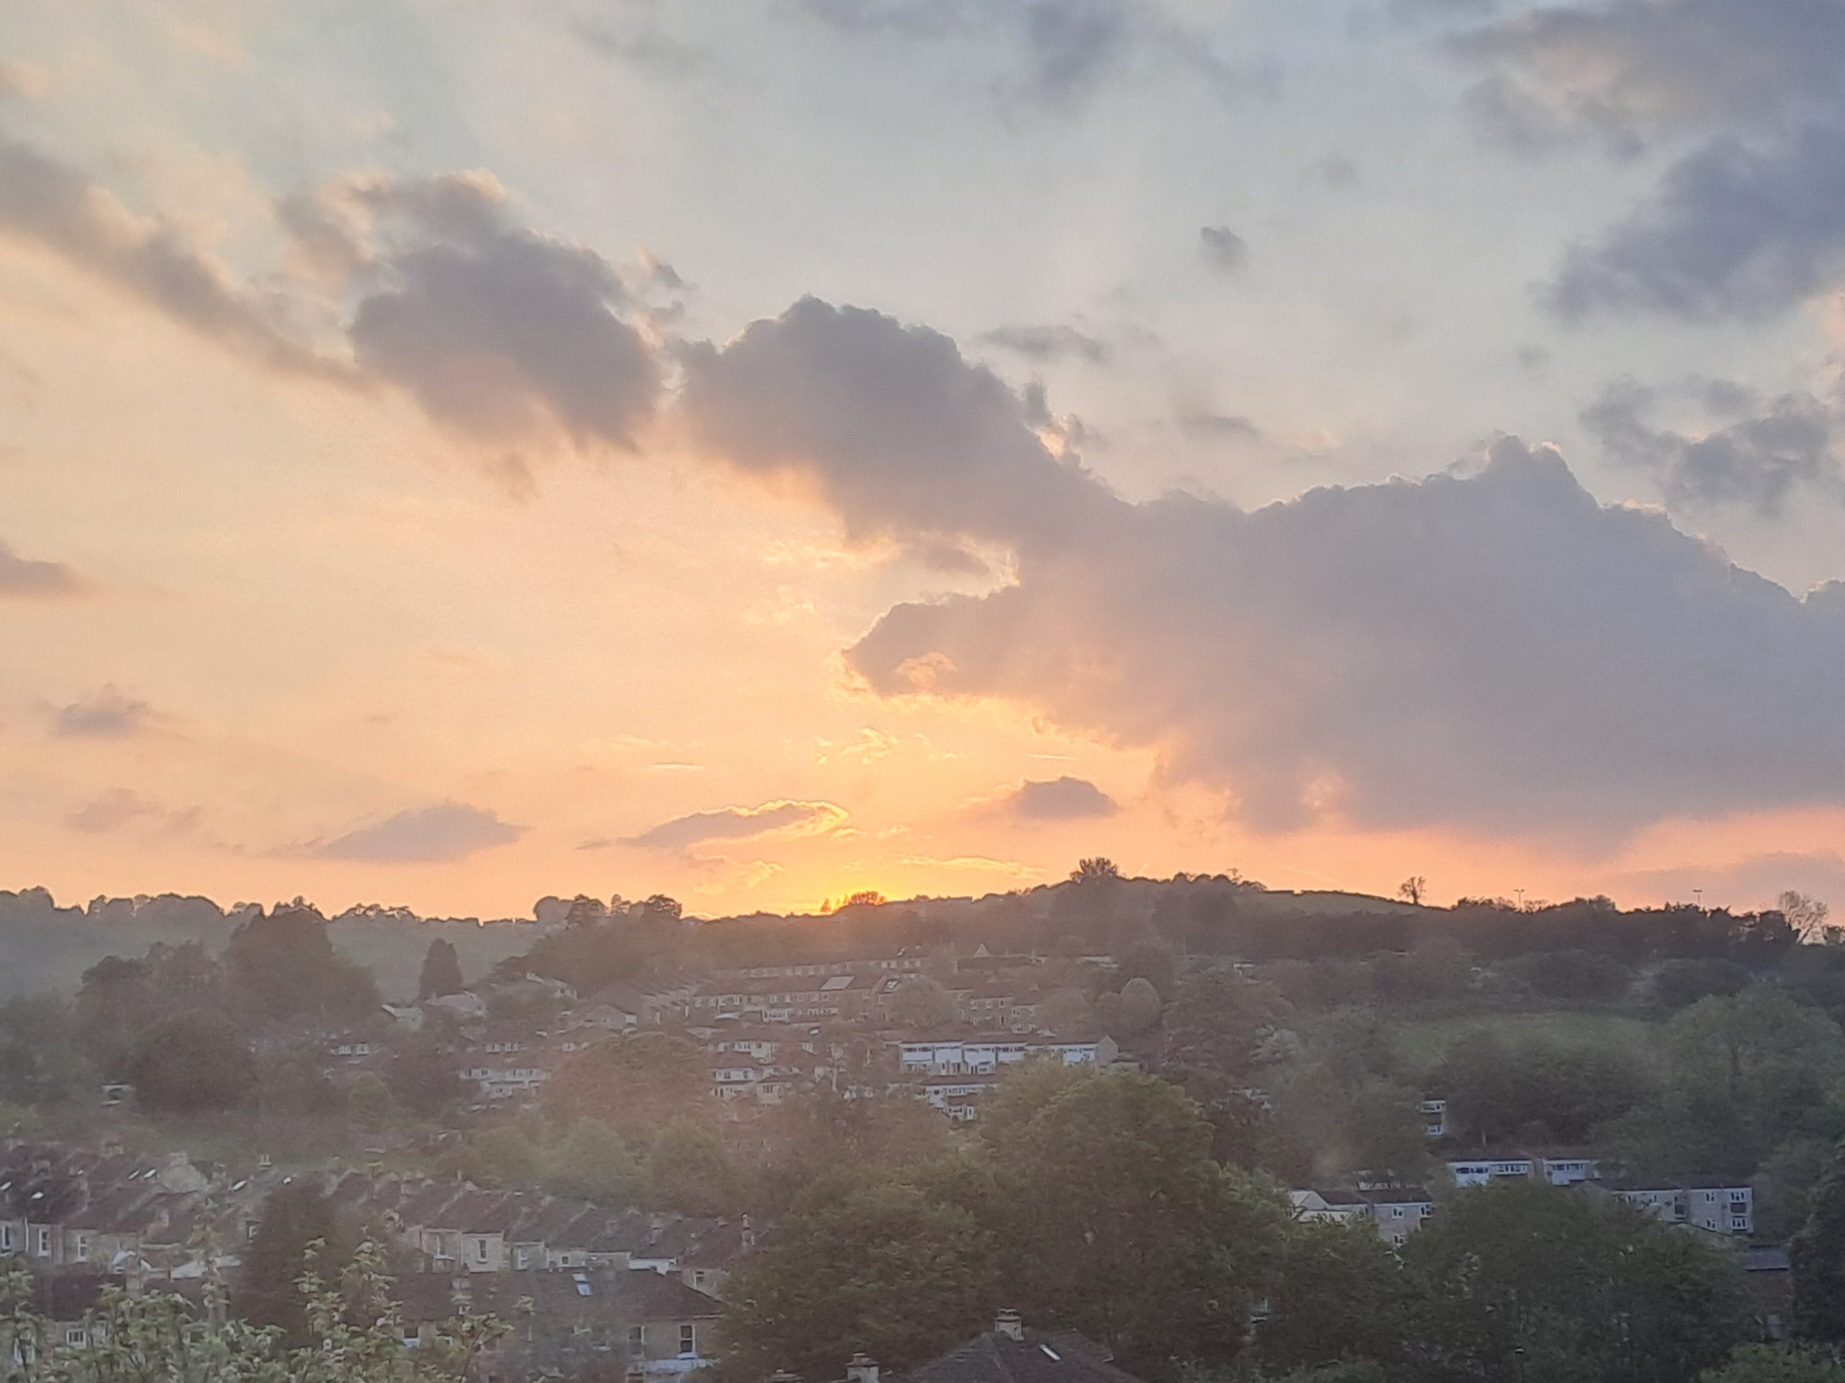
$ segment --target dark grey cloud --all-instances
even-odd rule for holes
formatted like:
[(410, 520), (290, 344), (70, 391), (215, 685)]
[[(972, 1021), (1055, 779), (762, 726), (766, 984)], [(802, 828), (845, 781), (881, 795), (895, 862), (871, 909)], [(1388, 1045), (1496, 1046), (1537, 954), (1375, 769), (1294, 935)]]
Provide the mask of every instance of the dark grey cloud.
[(423, 807), (408, 809), (329, 840), (310, 843), (301, 852), (318, 858), (383, 863), (424, 863), (451, 862), (519, 840), (525, 829), (504, 821), (493, 811), (451, 801)]
[(1477, 105), (1501, 113), (1529, 137), (1557, 137), (1592, 132), (1628, 148), (1644, 136), (1710, 128), (1775, 127), (1788, 114), (1836, 108), (1845, 87), (1845, 7), (1832, 0), (1614, 0), (1597, 5), (1551, 5), (1525, 10), (1453, 40), (1455, 51), (1490, 68)]
[(663, 822), (623, 843), (644, 848), (675, 851), (710, 841), (745, 839), (776, 833), (810, 835), (832, 830), (845, 821), (846, 813), (834, 804), (823, 802), (777, 801), (753, 807), (731, 807), (694, 813)]
[(1107, 364), (1114, 358), (1113, 348), (1105, 341), (1065, 324), (1020, 325), (1001, 326), (976, 338), (981, 343), (1012, 352), (1034, 361), (1045, 363), (1067, 358), (1078, 358), (1093, 364)]
[(360, 176), (278, 199), (274, 214), (293, 246), (289, 273), (272, 276), (260, 290), (196, 248), (172, 224), (132, 214), (101, 184), (24, 144), (0, 141), (0, 234), (36, 242), (188, 327), (267, 366), (359, 386), (386, 384), (408, 391), (435, 422), (497, 454), (557, 441), (628, 448), (653, 412), (662, 377), (657, 353), (633, 321), (654, 309), (642, 297), (685, 287), (669, 267), (647, 258), (635, 290), (595, 251), (548, 237), (518, 223), (505, 190), (484, 174), (456, 174), (409, 180)]
[(332, 376), (341, 372), (290, 331), (282, 305), (239, 283), (226, 268), (188, 244), (179, 232), (160, 221), (133, 216), (111, 193), (76, 170), (21, 143), (0, 139), (0, 233), (47, 247), (88, 272), (193, 329), (282, 370)]
[(1015, 392), (989, 370), (968, 363), (950, 338), (861, 308), (838, 308), (808, 297), (774, 320), (758, 321), (721, 349), (702, 345), (687, 350), (680, 412), (698, 441), (745, 472), (805, 482), (838, 512), (854, 535), (914, 538), (951, 534), (1025, 541), (1049, 527), (1071, 523), (1093, 508), (1101, 489), (1077, 464), (1053, 454), (1046, 442), (1064, 438), (1038, 391)]
[(407, 388), (431, 417), (465, 435), (490, 443), (518, 445), (557, 429), (579, 445), (598, 443), (631, 448), (635, 430), (650, 417), (660, 385), (659, 362), (641, 333), (618, 313), (634, 303), (611, 264), (593, 251), (544, 237), (513, 223), (498, 185), (476, 177), (452, 176), (367, 190), (364, 198), (388, 219), (385, 241), (368, 274), (379, 285), (360, 299), (349, 329), (357, 361), (367, 373)]
[(1776, 313), (1836, 286), (1845, 270), (1845, 126), (1812, 125), (1783, 141), (1760, 147), (1727, 137), (1681, 161), (1670, 170), (1653, 205), (1614, 229), (1600, 242), (1572, 249), (1550, 293), (1551, 304), (1565, 316), (1579, 316), (1596, 309), (1639, 308), (1682, 316), (1759, 318)]
[(1688, 317), (1764, 318), (1839, 285), (1845, 270), (1845, 7), (1832, 0), (1614, 0), (1596, 5), (1558, 5), (1528, 10), (1476, 29), (1453, 42), (1456, 51), (1489, 71), (1471, 97), (1474, 107), (1519, 142), (1534, 146), (1588, 133), (1629, 155), (1651, 140), (1701, 140), (1672, 163), (1648, 203), (1596, 239), (1572, 248), (1548, 294), (1551, 307), (1572, 318), (1598, 309), (1653, 311)]
[(1626, 380), (1610, 386), (1583, 412), (1582, 421), (1615, 460), (1655, 471), (1668, 500), (1676, 505), (1741, 505), (1766, 518), (1779, 517), (1790, 498), (1800, 491), (1816, 492), (1834, 500), (1845, 500), (1845, 469), (1841, 468), (1837, 444), (1842, 428), (1838, 410), (1807, 393), (1768, 399), (1730, 381), (1712, 381), (1702, 392), (1706, 411), (1730, 416), (1701, 432), (1655, 427), (1651, 417), (1661, 402), (1659, 392)]
[(112, 685), (108, 685), (90, 698), (56, 708), (53, 717), (53, 731), (59, 736), (71, 738), (114, 739), (132, 737), (151, 729), (154, 721), (154, 709), (146, 702), (128, 696)]
[(1004, 805), (1008, 813), (1023, 821), (1053, 821), (1103, 818), (1118, 812), (1118, 804), (1092, 782), (1066, 775), (1053, 780), (1028, 780), (1005, 799)]
[(846, 32), (893, 34), (916, 40), (941, 40), (956, 37), (978, 40), (983, 51), (1004, 51), (1008, 70), (999, 84), (1000, 94), (1054, 109), (1075, 109), (1143, 57), (1185, 70), (1212, 90), (1231, 98), (1274, 86), (1273, 73), (1227, 61), (1216, 54), (1208, 33), (1177, 19), (1155, 0), (804, 0), (808, 13)]
[(1230, 272), (1241, 268), (1247, 258), (1247, 245), (1243, 238), (1225, 226), (1206, 226), (1199, 230), (1200, 249), (1207, 263), (1221, 271)]
[(0, 541), (0, 598), (54, 598), (71, 596), (83, 592), (84, 583), (75, 571), (67, 565), (51, 561), (22, 558), (4, 541)]

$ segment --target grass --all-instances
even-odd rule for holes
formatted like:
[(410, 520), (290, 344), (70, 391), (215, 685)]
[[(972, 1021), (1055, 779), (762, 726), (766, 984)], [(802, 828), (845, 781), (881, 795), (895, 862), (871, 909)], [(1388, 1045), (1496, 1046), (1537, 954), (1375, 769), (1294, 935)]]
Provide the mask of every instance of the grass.
[(1591, 1011), (1553, 1010), (1538, 1012), (1466, 1015), (1405, 1021), (1396, 1028), (1400, 1052), (1410, 1064), (1425, 1069), (1438, 1064), (1454, 1042), (1472, 1035), (1493, 1034), (1509, 1042), (1532, 1039), (1548, 1040), (1561, 1045), (1649, 1049), (1657, 1024), (1631, 1015)]

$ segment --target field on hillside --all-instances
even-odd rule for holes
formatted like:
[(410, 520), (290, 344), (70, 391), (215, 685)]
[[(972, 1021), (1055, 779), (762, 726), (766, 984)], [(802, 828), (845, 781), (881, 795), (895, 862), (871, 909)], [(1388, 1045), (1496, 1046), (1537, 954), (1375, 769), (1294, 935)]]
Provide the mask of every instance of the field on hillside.
[(1401, 1053), (1411, 1064), (1426, 1069), (1438, 1064), (1455, 1041), (1477, 1035), (1493, 1034), (1511, 1043), (1530, 1038), (1548, 1039), (1560, 1044), (1620, 1047), (1650, 1050), (1657, 1023), (1626, 1015), (1588, 1011), (1552, 1011), (1542, 1012), (1467, 1015), (1403, 1022), (1396, 1030)]

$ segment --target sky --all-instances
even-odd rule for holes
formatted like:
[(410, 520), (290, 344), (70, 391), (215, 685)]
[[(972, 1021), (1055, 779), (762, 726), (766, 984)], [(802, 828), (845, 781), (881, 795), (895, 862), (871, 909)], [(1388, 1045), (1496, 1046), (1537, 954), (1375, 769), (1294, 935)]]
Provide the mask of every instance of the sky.
[(429, 914), (524, 915), (540, 895), (671, 893), (700, 915), (811, 909), (850, 893), (976, 895), (1053, 881), (1098, 852), (1135, 874), (1239, 872), (1278, 888), (1509, 896), (1761, 906), (1785, 888), (1845, 894), (1845, 0), (1293, 0), (12, 0), (0, 39), (0, 887), (49, 886), (62, 900), (165, 891), (407, 905)]

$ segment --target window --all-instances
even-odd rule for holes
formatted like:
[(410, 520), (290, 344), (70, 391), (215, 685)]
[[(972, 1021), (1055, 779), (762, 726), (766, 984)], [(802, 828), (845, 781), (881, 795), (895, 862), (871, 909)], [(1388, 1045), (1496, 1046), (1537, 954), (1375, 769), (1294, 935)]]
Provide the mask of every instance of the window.
[(706, 1272), (703, 1270), (694, 1270), (693, 1275), (693, 1286), (698, 1289), (704, 1289), (706, 1282)]
[(488, 1241), (484, 1238), (473, 1239), (474, 1261), (485, 1263), (488, 1258)]
[(42, 1226), (36, 1228), (34, 1252), (40, 1257), (49, 1256), (51, 1252), (51, 1228)]
[(629, 1328), (629, 1343), (631, 1352), (638, 1354), (644, 1352), (646, 1343), (645, 1334), (645, 1327), (641, 1325), (636, 1325)]
[(1731, 1218), (1731, 1230), (1737, 1232), (1746, 1232), (1748, 1229), (1748, 1221), (1746, 1217), (1734, 1214)]
[(87, 1332), (84, 1326), (73, 1326), (65, 1328), (65, 1342), (67, 1346), (81, 1347), (87, 1343)]
[(680, 1325), (679, 1340), (679, 1353), (683, 1356), (696, 1355), (695, 1326), (690, 1323), (684, 1323)]
[(0, 1223), (0, 1251), (10, 1252), (15, 1248), (13, 1225), (9, 1223)]
[(75, 1235), (74, 1246), (74, 1260), (78, 1262), (87, 1262), (89, 1258), (91, 1238), (89, 1232), (80, 1232)]

